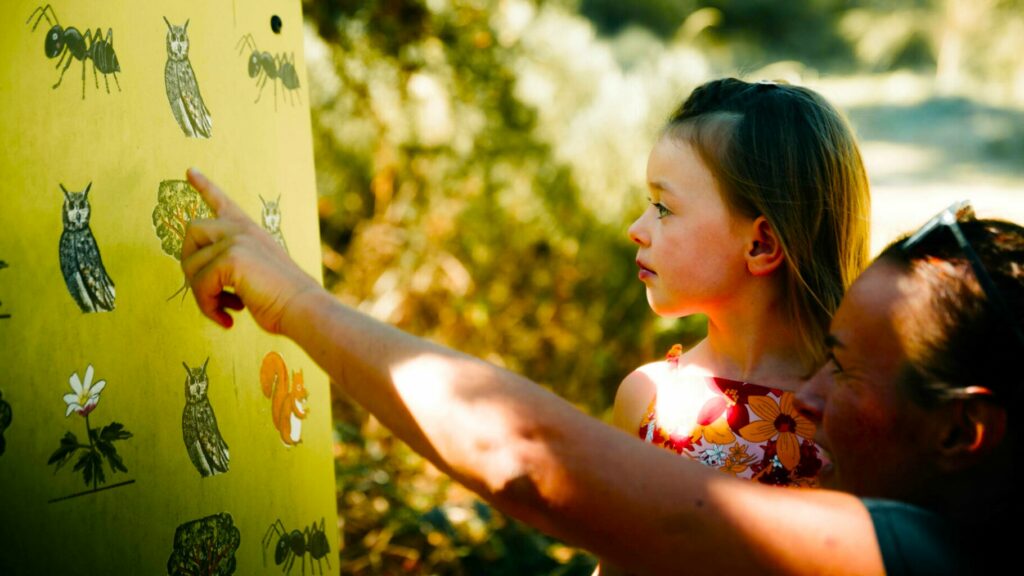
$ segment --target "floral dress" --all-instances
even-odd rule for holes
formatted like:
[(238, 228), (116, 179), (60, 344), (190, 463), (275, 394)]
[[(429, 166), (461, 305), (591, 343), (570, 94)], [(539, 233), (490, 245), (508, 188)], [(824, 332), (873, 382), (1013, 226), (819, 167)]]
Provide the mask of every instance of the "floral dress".
[[(652, 401), (639, 428), (639, 436), (645, 441), (665, 448), (737, 477), (772, 485), (813, 487), (818, 485), (817, 475), (828, 460), (824, 452), (813, 440), (815, 425), (796, 411), (792, 392), (716, 377), (700, 377), (680, 384), (684, 386), (702, 386), (706, 388), (697, 391), (704, 402), (691, 429), (666, 428), (659, 420), (656, 408), (657, 398)], [(666, 357), (673, 374), (677, 370), (681, 347), (675, 344)]]

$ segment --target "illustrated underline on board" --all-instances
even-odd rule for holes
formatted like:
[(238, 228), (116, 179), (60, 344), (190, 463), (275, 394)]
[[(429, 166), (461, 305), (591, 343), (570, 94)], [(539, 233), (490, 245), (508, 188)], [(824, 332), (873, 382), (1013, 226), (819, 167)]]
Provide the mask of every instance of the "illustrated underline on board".
[(48, 503), (54, 503), (60, 501), (74, 498), (98, 492), (122, 486), (134, 483), (134, 479), (95, 489), (69, 495), (49, 500)]

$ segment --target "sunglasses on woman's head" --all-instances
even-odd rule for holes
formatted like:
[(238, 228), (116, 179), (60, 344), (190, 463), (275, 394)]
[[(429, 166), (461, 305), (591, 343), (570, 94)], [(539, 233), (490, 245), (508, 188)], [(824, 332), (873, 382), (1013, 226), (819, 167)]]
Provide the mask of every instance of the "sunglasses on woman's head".
[(968, 260), (981, 288), (995, 313), (1006, 319), (1019, 344), (1024, 350), (1024, 334), (997, 287), (985, 268), (980, 258), (970, 244), (959, 225), (960, 222), (967, 222), (975, 220), (974, 210), (967, 199), (954, 203), (929, 220), (916, 232), (905, 240), (900, 246), (902, 252), (908, 252), (932, 234), (947, 228), (955, 239), (960, 249)]

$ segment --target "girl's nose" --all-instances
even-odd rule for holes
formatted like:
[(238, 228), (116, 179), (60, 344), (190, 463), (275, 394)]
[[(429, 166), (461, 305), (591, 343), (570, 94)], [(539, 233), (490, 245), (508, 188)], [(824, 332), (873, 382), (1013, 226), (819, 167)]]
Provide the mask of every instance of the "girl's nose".
[(641, 246), (647, 246), (649, 243), (649, 237), (643, 224), (644, 219), (647, 212), (646, 209), (643, 215), (637, 218), (628, 229), (628, 235), (631, 241)]

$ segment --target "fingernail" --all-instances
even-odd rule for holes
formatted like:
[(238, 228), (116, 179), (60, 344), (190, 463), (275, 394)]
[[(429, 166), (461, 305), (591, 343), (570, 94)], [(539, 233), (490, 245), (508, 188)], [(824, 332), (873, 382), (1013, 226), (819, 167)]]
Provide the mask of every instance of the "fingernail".
[(201, 172), (195, 167), (191, 167), (187, 169), (189, 170), (188, 171), (192, 176), (197, 177), (201, 177), (203, 176)]

